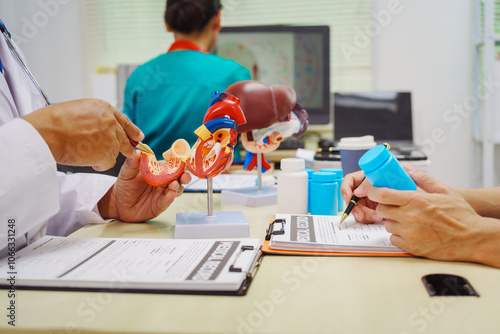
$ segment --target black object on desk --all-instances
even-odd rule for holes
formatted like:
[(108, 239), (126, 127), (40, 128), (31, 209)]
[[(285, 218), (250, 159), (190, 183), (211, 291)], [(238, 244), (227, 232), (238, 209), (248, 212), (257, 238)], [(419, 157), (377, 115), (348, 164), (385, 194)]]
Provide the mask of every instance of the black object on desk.
[(340, 151), (336, 148), (334, 146), (332, 141), (326, 140), (323, 139), (318, 142), (318, 148), (315, 154), (314, 159), (314, 160), (323, 161), (340, 161)]
[(468, 280), (463, 277), (457, 275), (447, 274), (430, 274), (422, 277), (422, 281), (428, 292), (431, 297), (436, 296), (475, 296), (479, 297), (479, 295), (468, 281)]

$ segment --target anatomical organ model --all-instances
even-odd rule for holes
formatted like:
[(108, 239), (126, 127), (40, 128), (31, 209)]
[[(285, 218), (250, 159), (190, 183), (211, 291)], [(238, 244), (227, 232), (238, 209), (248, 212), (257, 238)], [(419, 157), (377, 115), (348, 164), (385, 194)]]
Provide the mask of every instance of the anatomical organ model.
[(240, 81), (229, 86), (225, 91), (236, 96), (240, 99), (240, 105), (248, 122), (237, 129), (241, 134), (242, 146), (247, 150), (244, 167), (248, 170), (252, 170), (256, 166), (258, 153), (262, 156), (262, 172), (267, 171), (270, 167), (263, 158), (264, 153), (268, 153), (277, 149), (283, 139), (290, 136), (299, 137), (306, 131), (308, 124), (308, 116), (307, 111), (300, 106), (296, 101), (296, 94), (292, 87), (282, 85), (270, 85), (257, 81)]
[(142, 176), (150, 185), (155, 186), (167, 184), (180, 177), (184, 171), (186, 167), (196, 176), (200, 178), (211, 178), (225, 171), (232, 164), (234, 146), (237, 141), (237, 127), (246, 122), (245, 116), (239, 106), (239, 99), (234, 96), (219, 92), (214, 92), (209, 107), (202, 124), (195, 132), (199, 138), (191, 149), (185, 139), (180, 139), (174, 142), (171, 148), (162, 155), (165, 160), (157, 161), (155, 156), (151, 154), (141, 153), (140, 163)]
[[(292, 87), (281, 85), (268, 85), (258, 81), (249, 80), (235, 83), (229, 86), (225, 92), (214, 92), (210, 104), (203, 121), (203, 125), (194, 131), (198, 139), (191, 149), (188, 143), (183, 139), (176, 140), (170, 149), (162, 154), (165, 160), (157, 161), (155, 155), (151, 154), (141, 153), (140, 163), (142, 176), (150, 185), (157, 186), (167, 184), (180, 177), (186, 168), (197, 177), (209, 179), (225, 171), (232, 164), (234, 147), (237, 142), (237, 134), (242, 133), (242, 143), (247, 152), (245, 168), (252, 171), (256, 164), (256, 155), (271, 152), (278, 148), (284, 138), (290, 136), (299, 137), (306, 129), (308, 125), (308, 113), (296, 101), (296, 94)], [(267, 170), (270, 166), (261, 158), (263, 171)]]

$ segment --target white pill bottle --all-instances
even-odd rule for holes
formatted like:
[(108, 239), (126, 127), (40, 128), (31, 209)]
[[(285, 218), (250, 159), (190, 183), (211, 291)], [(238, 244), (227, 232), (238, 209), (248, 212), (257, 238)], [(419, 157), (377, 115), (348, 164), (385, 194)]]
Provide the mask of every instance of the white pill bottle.
[(278, 174), (277, 182), (278, 184), (278, 196), (277, 200), (278, 206), (278, 213), (295, 214), (308, 214), (308, 173), (304, 170), (305, 166), (305, 162), (303, 159), (295, 158), (287, 158), (281, 160), (281, 170)]

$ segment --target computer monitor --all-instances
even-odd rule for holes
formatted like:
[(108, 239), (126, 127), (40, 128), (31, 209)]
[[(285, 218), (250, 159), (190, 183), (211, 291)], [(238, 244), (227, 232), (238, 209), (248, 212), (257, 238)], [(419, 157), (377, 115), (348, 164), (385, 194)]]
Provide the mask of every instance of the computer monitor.
[(249, 69), (253, 80), (257, 80), (269, 84), (284, 84), (293, 87), (297, 94), (298, 102), (308, 111), (310, 124), (328, 124), (330, 120), (330, 77), (329, 26), (242, 26), (240, 27), (226, 27), (221, 30), (214, 53), (224, 58), (232, 59)]
[(376, 142), (379, 143), (387, 142), (394, 146), (413, 146), (412, 116), (411, 93), (407, 92), (383, 91), (371, 91), (369, 92), (346, 92), (334, 94), (334, 140), (336, 144), (342, 137), (355, 137), (367, 135), (373, 135)]

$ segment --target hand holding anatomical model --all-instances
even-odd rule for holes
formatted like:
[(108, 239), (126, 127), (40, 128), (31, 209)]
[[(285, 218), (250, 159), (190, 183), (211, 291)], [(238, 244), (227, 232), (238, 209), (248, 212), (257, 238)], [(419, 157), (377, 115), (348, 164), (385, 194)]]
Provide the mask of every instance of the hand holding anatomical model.
[(146, 182), (154, 186), (165, 185), (179, 178), (187, 167), (198, 178), (211, 178), (225, 171), (232, 164), (234, 146), (237, 141), (237, 127), (246, 122), (245, 116), (239, 106), (239, 99), (234, 96), (219, 92), (214, 92), (209, 107), (202, 124), (195, 132), (199, 138), (191, 149), (188, 143), (183, 138), (175, 141), (170, 149), (163, 154), (164, 160), (158, 162), (153, 154), (141, 153), (141, 172)]

